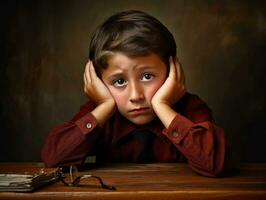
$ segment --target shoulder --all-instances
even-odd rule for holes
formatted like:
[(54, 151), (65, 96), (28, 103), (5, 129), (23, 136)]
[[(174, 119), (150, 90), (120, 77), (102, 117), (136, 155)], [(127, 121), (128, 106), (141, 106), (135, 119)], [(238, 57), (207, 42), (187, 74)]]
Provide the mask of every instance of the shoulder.
[(211, 109), (208, 106), (198, 95), (192, 94), (187, 92), (174, 106), (174, 109), (181, 114), (188, 118), (195, 123), (197, 123), (205, 121), (213, 121)]

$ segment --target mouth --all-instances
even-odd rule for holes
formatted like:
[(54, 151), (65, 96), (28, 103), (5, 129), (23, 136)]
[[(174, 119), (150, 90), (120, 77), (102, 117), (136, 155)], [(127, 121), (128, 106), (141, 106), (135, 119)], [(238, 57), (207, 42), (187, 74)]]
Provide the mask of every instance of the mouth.
[(140, 114), (144, 114), (148, 112), (149, 112), (150, 108), (148, 107), (141, 107), (139, 108), (135, 108), (131, 110), (129, 110), (129, 113), (137, 115)]

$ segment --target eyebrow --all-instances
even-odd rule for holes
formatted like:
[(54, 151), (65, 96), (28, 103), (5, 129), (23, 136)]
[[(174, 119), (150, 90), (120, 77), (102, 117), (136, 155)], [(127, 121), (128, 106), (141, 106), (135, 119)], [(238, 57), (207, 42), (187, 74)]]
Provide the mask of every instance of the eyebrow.
[[(119, 70), (118, 72), (114, 72), (113, 74), (109, 75), (107, 79), (109, 80), (117, 78), (123, 76), (124, 74), (123, 72)], [(151, 69), (155, 68), (155, 66), (147, 65), (142, 65), (138, 66), (134, 66), (134, 70), (136, 70), (136, 68), (144, 70), (143, 69), (145, 70), (146, 69)]]
[(138, 65), (140, 66), (135, 66), (135, 68), (140, 68), (142, 69), (145, 68), (143, 69), (148, 68), (155, 68), (157, 66), (151, 65)]
[(107, 79), (111, 81), (114, 79), (118, 78), (124, 75), (124, 73), (122, 72), (116, 72), (118, 73), (114, 73), (108, 76)]

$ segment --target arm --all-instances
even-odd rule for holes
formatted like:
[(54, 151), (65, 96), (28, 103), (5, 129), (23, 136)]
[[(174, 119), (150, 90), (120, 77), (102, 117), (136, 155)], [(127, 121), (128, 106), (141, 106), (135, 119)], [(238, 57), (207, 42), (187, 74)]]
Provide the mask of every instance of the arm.
[[(97, 138), (101, 131), (97, 125), (97, 121), (90, 111), (93, 109), (93, 103), (89, 102), (81, 107), (80, 111), (68, 122), (61, 125), (57, 126), (51, 130), (46, 139), (43, 145), (41, 155), (44, 162), (48, 167), (52, 167), (76, 163), (80, 164), (84, 159), (88, 153), (92, 150), (96, 142)], [(91, 126), (86, 125), (90, 124)]]
[(187, 104), (187, 109), (185, 112), (185, 117), (172, 108), (174, 103), (178, 102), (185, 95), (184, 76), (181, 66), (176, 60), (175, 64), (171, 58), (170, 63), (170, 69), (169, 76), (161, 87), (154, 96), (152, 100), (152, 104), (155, 112), (167, 129), (163, 132), (170, 140), (188, 160), (190, 167), (197, 172), (206, 176), (219, 176), (223, 170), (225, 151), (225, 144), (224, 133), (222, 129), (215, 125), (211, 117), (210, 111), (204, 103), (198, 99), (195, 98), (190, 104)]
[(102, 125), (112, 116), (116, 109), (116, 105), (114, 100), (111, 94), (108, 89), (102, 81), (96, 74), (94, 67), (91, 61), (89, 61), (86, 66), (84, 74), (84, 92), (95, 102), (96, 102), (97, 106), (91, 113), (96, 119), (100, 126), (104, 126)]
[(93, 66), (91, 62), (88, 62), (85, 69), (84, 76), (84, 90), (87, 95), (97, 104), (93, 106), (91, 102), (85, 106), (83, 106), (79, 113), (69, 122), (65, 124), (59, 126), (53, 129), (48, 136), (44, 144), (42, 151), (42, 158), (47, 166), (56, 166), (64, 164), (76, 162), (80, 163), (93, 148), (100, 133), (100, 127), (111, 117), (115, 110), (115, 103), (109, 91), (105, 86), (102, 81), (98, 78), (96, 74)]
[(154, 110), (157, 115), (164, 125), (165, 127), (169, 127), (170, 124), (176, 115), (177, 113), (171, 107), (183, 97), (186, 91), (185, 90), (185, 79), (183, 71), (181, 67), (181, 66), (177, 60), (174, 62), (172, 56), (169, 61), (170, 65), (170, 70), (169, 75), (162, 86), (160, 88), (153, 97), (151, 102)]
[(211, 112), (205, 103), (200, 100), (197, 96), (192, 96), (188, 94), (182, 100), (183, 102), (187, 101), (189, 102), (184, 103), (186, 107), (182, 113), (177, 113), (173, 120), (170, 124), (168, 128), (163, 132), (182, 154), (187, 158), (189, 166), (196, 172), (200, 174), (205, 176), (216, 177), (221, 175), (224, 171), (225, 163), (226, 147), (226, 143), (223, 129), (216, 125), (213, 119), (212, 120)]

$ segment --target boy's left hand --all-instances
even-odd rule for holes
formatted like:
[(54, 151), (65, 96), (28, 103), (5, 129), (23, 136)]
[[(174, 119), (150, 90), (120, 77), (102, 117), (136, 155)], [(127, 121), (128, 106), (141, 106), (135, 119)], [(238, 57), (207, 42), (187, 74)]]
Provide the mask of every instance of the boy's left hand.
[(169, 60), (170, 66), (170, 70), (169, 75), (162, 86), (159, 89), (155, 94), (152, 99), (151, 104), (152, 102), (153, 107), (160, 105), (165, 105), (172, 106), (182, 98), (186, 91), (185, 86), (185, 78), (183, 70), (180, 64), (176, 59), (175, 62), (171, 56)]

